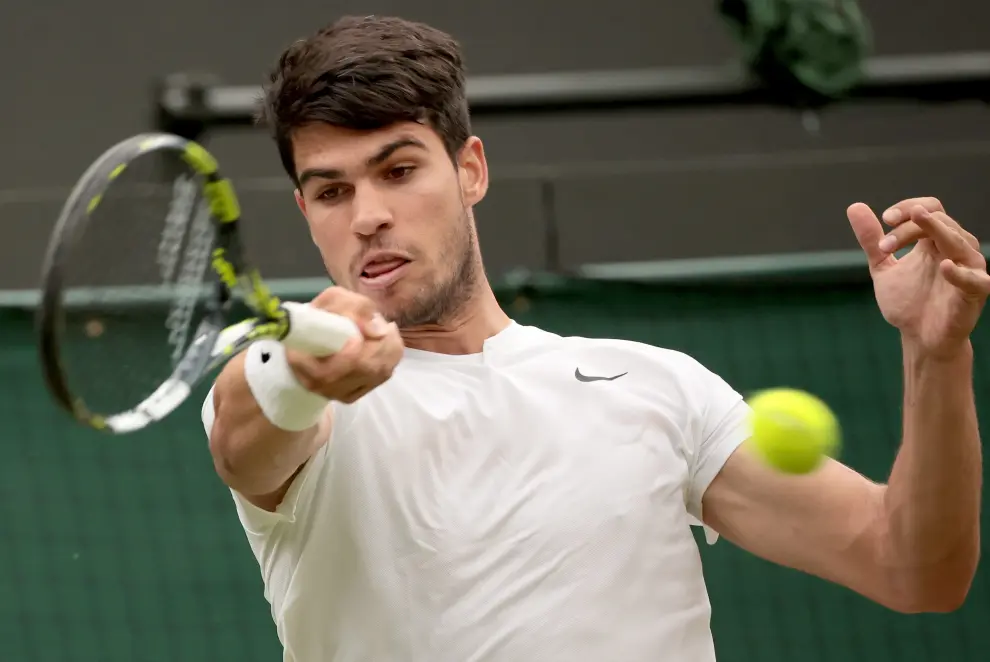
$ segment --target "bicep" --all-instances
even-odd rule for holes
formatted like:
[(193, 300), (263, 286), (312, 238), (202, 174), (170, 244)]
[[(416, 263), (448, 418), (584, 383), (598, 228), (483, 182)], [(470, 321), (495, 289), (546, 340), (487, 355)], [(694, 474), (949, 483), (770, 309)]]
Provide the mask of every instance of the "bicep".
[(882, 522), (884, 488), (839, 462), (829, 459), (815, 472), (801, 476), (783, 474), (766, 466), (744, 445), (731, 456), (705, 493), (703, 500), (705, 523), (736, 545), (766, 560), (805, 572), (845, 586), (883, 604), (889, 604), (888, 579), (885, 575)]

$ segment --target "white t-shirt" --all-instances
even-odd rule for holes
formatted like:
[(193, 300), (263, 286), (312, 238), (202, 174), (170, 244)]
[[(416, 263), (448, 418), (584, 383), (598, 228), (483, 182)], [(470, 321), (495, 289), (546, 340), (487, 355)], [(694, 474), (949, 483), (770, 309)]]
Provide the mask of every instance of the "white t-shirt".
[[(331, 442), (310, 460), (275, 513), (261, 510), (234, 493), (237, 512), (259, 564), (286, 662), (573, 662), (577, 660), (620, 662), (709, 662), (715, 659), (707, 594), (699, 554), (690, 526), (700, 524), (702, 495), (729, 456), (747, 436), (747, 405), (724, 381), (684, 354), (627, 341), (564, 337), (515, 323), (486, 342), (480, 355), (452, 356), (407, 349), (391, 379), (353, 405), (336, 404)], [(202, 410), (207, 432), (213, 421), (212, 391)]]

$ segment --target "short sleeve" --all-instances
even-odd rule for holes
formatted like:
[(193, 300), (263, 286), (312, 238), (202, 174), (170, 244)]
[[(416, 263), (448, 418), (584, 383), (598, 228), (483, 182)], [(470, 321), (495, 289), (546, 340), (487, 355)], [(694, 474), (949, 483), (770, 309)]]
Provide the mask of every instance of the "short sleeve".
[[(310, 459), (296, 477), (282, 501), (273, 513), (256, 506), (235, 490), (231, 490), (240, 522), (248, 535), (261, 536), (266, 535), (278, 524), (284, 522), (290, 523), (295, 521), (300, 510), (313, 492), (313, 484), (317, 481), (312, 475), (319, 472), (326, 460), (328, 444), (321, 447), (317, 453)], [(214, 388), (211, 388), (204, 401), (201, 414), (207, 437), (210, 435), (215, 418), (215, 409), (213, 399)]]
[[(750, 435), (749, 407), (741, 395), (721, 378), (700, 364), (695, 363), (694, 374), (687, 380), (689, 399), (693, 406), (693, 424), (690, 429), (692, 447), (687, 505), (689, 513), (699, 524), (703, 522), (702, 513), (702, 499), (707, 489), (729, 458)], [(718, 536), (706, 528), (708, 543), (714, 543)]]

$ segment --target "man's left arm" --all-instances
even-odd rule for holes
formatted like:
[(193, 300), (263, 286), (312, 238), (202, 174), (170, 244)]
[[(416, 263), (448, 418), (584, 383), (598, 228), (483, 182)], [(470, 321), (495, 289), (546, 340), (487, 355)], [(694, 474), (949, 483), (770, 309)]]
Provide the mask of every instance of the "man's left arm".
[[(842, 584), (889, 608), (904, 612), (947, 612), (960, 607), (969, 591), (979, 558), (982, 458), (973, 387), (973, 350), (967, 336), (990, 286), (982, 256), (957, 277), (945, 260), (936, 267), (960, 288), (958, 293), (936, 282), (947, 293), (918, 305), (916, 318), (928, 324), (919, 333), (907, 323), (902, 324), (904, 384), (902, 442), (886, 485), (875, 483), (834, 460), (813, 473), (805, 476), (786, 476), (765, 466), (743, 446), (729, 458), (703, 495), (702, 508), (705, 522), (729, 540), (763, 558)], [(922, 261), (899, 263), (872, 250), (884, 235), (867, 209), (851, 207), (850, 218), (871, 263), (881, 309), (890, 320), (906, 309), (905, 297), (922, 297), (922, 288), (910, 289), (911, 277), (928, 267)], [(905, 212), (918, 221), (897, 230), (907, 240), (922, 235), (935, 238), (917, 251), (938, 249), (959, 264), (963, 259), (954, 257), (949, 234), (953, 226), (936, 199), (901, 203)], [(958, 330), (949, 325), (968, 315), (957, 327), (966, 333), (960, 341), (931, 342)], [(939, 325), (948, 330), (944, 334), (923, 333)], [(911, 338), (928, 338), (927, 347)]]
[(762, 558), (839, 583), (889, 608), (902, 612), (951, 611), (961, 606), (971, 584), (979, 554), (979, 519), (981, 492), (981, 452), (972, 386), (972, 359), (968, 356), (938, 361), (922, 359), (905, 346), (904, 359), (905, 374), (903, 440), (887, 485), (877, 484), (834, 460), (808, 476), (789, 476), (769, 468), (744, 446), (732, 455), (703, 495), (704, 522), (729, 540)]

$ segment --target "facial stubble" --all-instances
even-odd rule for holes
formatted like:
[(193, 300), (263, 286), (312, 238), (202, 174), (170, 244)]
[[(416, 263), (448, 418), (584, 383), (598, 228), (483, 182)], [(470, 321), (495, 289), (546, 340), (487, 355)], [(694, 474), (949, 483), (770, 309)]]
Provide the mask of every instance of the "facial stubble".
[(458, 316), (468, 304), (474, 293), (481, 270), (478, 258), (476, 231), (467, 209), (462, 209), (460, 221), (446, 242), (438, 258), (438, 264), (442, 269), (445, 264), (454, 266), (438, 280), (424, 284), (410, 302), (391, 316), (399, 328), (440, 325)]

